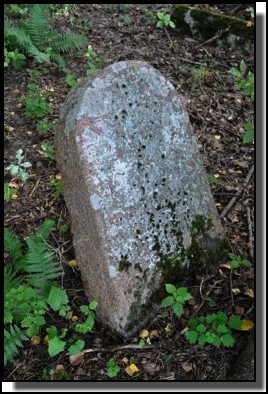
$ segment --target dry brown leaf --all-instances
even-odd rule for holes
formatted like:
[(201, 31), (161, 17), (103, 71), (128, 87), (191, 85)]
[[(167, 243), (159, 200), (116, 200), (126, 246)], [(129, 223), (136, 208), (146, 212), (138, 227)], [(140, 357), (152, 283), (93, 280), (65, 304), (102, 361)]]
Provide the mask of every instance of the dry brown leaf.
[(181, 362), (181, 365), (184, 371), (187, 372), (191, 371), (192, 369), (192, 364), (186, 361), (187, 362)]
[(65, 369), (65, 368), (62, 364), (58, 364), (54, 369), (55, 374), (56, 373), (59, 373)]
[(150, 333), (150, 337), (151, 339), (155, 338), (159, 338), (161, 335), (161, 331), (159, 330), (152, 330)]
[(245, 308), (244, 307), (236, 306), (235, 307), (235, 314), (239, 315), (243, 315), (245, 311)]
[(127, 364), (128, 364), (128, 360), (129, 361), (127, 357), (123, 357), (121, 360), (122, 363)]
[(39, 345), (41, 340), (39, 336), (33, 336), (31, 339), (31, 343), (32, 345), (37, 346)]
[(69, 361), (71, 365), (77, 365), (81, 363), (83, 361), (84, 357), (84, 353), (82, 352), (78, 353), (77, 355), (69, 356)]
[(160, 366), (155, 363), (151, 362), (153, 363), (147, 363), (143, 364), (143, 370), (147, 373), (151, 375), (155, 374), (154, 373), (159, 371), (160, 370)]

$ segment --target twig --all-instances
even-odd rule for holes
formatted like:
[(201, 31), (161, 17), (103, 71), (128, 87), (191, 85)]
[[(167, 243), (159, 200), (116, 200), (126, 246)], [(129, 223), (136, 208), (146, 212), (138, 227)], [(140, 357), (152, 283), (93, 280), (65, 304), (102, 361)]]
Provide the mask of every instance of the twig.
[(32, 197), (36, 189), (40, 182), (41, 178), (40, 177), (37, 181), (30, 194), (29, 197), (30, 199)]
[(249, 252), (250, 256), (253, 260), (254, 257), (253, 250), (253, 236), (252, 227), (251, 216), (251, 212), (249, 207), (247, 207), (247, 218), (248, 224), (249, 240)]
[(230, 272), (230, 290), (232, 303), (232, 307), (234, 305), (233, 290), (232, 277), (233, 269), (231, 269)]
[(79, 355), (82, 355), (87, 353), (100, 352), (114, 352), (120, 350), (129, 350), (138, 349), (142, 351), (147, 350), (154, 348), (156, 347), (152, 345), (147, 345), (143, 348), (140, 347), (140, 345), (136, 345), (134, 344), (132, 345), (127, 345), (119, 346), (108, 348), (92, 348), (83, 350)]
[(195, 311), (195, 314), (202, 308), (207, 299), (209, 295), (218, 283), (222, 281), (223, 280), (219, 280), (215, 282), (214, 283), (210, 289), (208, 291), (203, 299), (203, 300), (199, 306)]
[(220, 30), (216, 35), (211, 38), (207, 40), (201, 44), (195, 47), (197, 48), (194, 49), (198, 49), (203, 46), (207, 44), (211, 43), (215, 41), (227, 32), (229, 31), (230, 27), (231, 26), (227, 26), (229, 27), (223, 30)]
[(165, 26), (165, 31), (171, 44), (172, 47), (173, 45), (173, 43), (167, 30)]
[(244, 181), (242, 186), (238, 191), (236, 194), (230, 201), (220, 215), (220, 218), (223, 219), (229, 211), (236, 201), (240, 195), (241, 195), (249, 181), (254, 171), (254, 165), (252, 165)]

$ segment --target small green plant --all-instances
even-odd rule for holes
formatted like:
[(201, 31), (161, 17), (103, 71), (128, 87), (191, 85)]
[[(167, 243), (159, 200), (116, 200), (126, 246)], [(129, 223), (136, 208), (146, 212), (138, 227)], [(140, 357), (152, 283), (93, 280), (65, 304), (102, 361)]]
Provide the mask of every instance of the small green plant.
[(107, 376), (111, 378), (113, 378), (117, 376), (120, 371), (120, 368), (116, 363), (114, 359), (115, 358), (111, 358), (106, 364), (107, 372)]
[(123, 11), (126, 11), (130, 9), (130, 4), (119, 4), (119, 9)]
[(44, 157), (50, 162), (52, 162), (55, 158), (55, 149), (53, 145), (47, 144), (42, 144), (41, 146), (41, 150), (44, 154)]
[(216, 177), (212, 174), (211, 173), (207, 173), (207, 178), (209, 183), (213, 185), (217, 185), (219, 181), (218, 181), (217, 177)]
[(102, 58), (98, 57), (96, 53), (93, 49), (91, 45), (88, 45), (87, 51), (85, 55), (86, 59), (87, 57), (86, 71), (87, 75), (92, 75), (99, 71), (100, 68), (103, 62)]
[(27, 14), (28, 10), (28, 7), (24, 5), (10, 4), (6, 4), (5, 7), (5, 13), (10, 14), (24, 15)]
[(24, 106), (25, 108), (24, 110), (26, 117), (31, 119), (36, 118), (40, 118), (52, 113), (52, 109), (49, 104), (47, 104), (45, 99), (42, 94), (41, 90), (39, 88), (36, 84), (29, 84), (28, 87), (28, 91), (27, 96), (21, 96), (20, 101)]
[(40, 134), (44, 134), (51, 130), (52, 128), (52, 124), (46, 121), (39, 121), (36, 127), (36, 129)]
[(49, 22), (50, 8), (48, 4), (34, 4), (30, 6), (25, 21), (20, 21), (18, 25), (14, 25), (6, 16), (4, 23), (4, 35), (5, 45), (8, 51), (13, 51), (17, 49), (29, 57), (33, 57), (39, 62), (56, 62), (60, 68), (65, 68), (65, 62), (64, 57), (60, 54), (66, 53), (85, 47), (87, 39), (81, 35), (73, 33), (61, 33), (55, 30)]
[(254, 74), (250, 71), (246, 74), (247, 67), (245, 61), (241, 60), (239, 69), (233, 67), (227, 72), (234, 76), (236, 81), (235, 88), (242, 90), (243, 94), (252, 98), (254, 97)]
[(191, 345), (197, 343), (202, 346), (207, 343), (219, 348), (220, 344), (226, 347), (232, 347), (235, 341), (232, 335), (231, 328), (240, 329), (241, 325), (234, 324), (234, 319), (229, 318), (229, 322), (226, 314), (222, 312), (210, 314), (209, 315), (196, 318), (190, 319), (188, 323), (189, 329), (186, 334), (186, 338)]
[(140, 348), (144, 348), (146, 345), (146, 343), (144, 339), (140, 339), (139, 342), (139, 344)]
[(254, 125), (251, 123), (247, 123), (243, 125), (245, 126), (243, 127), (247, 130), (246, 131), (243, 137), (243, 143), (245, 144), (249, 143), (253, 143), (254, 141)]
[(183, 306), (186, 301), (191, 299), (192, 297), (190, 293), (188, 293), (187, 288), (184, 287), (178, 288), (171, 284), (166, 284), (165, 286), (167, 292), (172, 295), (167, 297), (162, 301), (161, 307), (168, 308), (166, 307), (171, 307), (175, 314), (180, 318), (183, 313)]
[(33, 166), (32, 165), (30, 162), (23, 162), (23, 161), (25, 157), (23, 154), (23, 150), (21, 149), (19, 149), (16, 153), (17, 165), (12, 165), (14, 164), (9, 165), (6, 169), (10, 172), (11, 176), (14, 177), (18, 176), (18, 177), (21, 181), (25, 181), (27, 180), (29, 176), (25, 169), (27, 169)]
[(251, 267), (251, 262), (249, 260), (245, 259), (243, 259), (239, 256), (233, 253), (229, 253), (229, 256), (231, 260), (230, 262), (230, 266), (232, 269), (236, 269), (240, 267), (241, 266), (248, 267), (246, 268)]
[(171, 18), (170, 14), (169, 14), (162, 12), (157, 12), (157, 15), (158, 21), (156, 26), (159, 28), (164, 28), (169, 27), (174, 28), (176, 27), (174, 23), (169, 19)]
[[(30, 237), (26, 238), (27, 249), (24, 254), (23, 250), (24, 246), (16, 236), (6, 228), (4, 234), (4, 249), (12, 259), (12, 263), (6, 263), (4, 273), (4, 314), (5, 336), (5, 364), (12, 361), (19, 351), (18, 347), (22, 347), (21, 341), (38, 336), (41, 328), (46, 326), (46, 314), (56, 313), (61, 317), (69, 320), (72, 313), (70, 309), (67, 291), (62, 289), (53, 281), (63, 274), (59, 264), (53, 261), (53, 253), (47, 242), (54, 221), (48, 219), (36, 233)], [(88, 305), (82, 305), (80, 309), (84, 317), (84, 323), (69, 324), (59, 331), (54, 326), (46, 328), (48, 335), (48, 353), (52, 358), (67, 348), (70, 355), (74, 355), (78, 353), (84, 348), (85, 342), (77, 337), (77, 333), (87, 333), (91, 331), (94, 325), (97, 302), (93, 301)], [(15, 343), (11, 344), (13, 336)], [(76, 323), (76, 319), (71, 322)]]
[(63, 218), (59, 218), (58, 221), (58, 228), (61, 233), (65, 233), (69, 231), (69, 226), (65, 223)]
[(248, 7), (246, 10), (250, 15), (251, 18), (254, 19), (254, 8), (252, 7)]
[(77, 80), (74, 76), (73, 74), (67, 74), (66, 79), (66, 81), (65, 79), (67, 85), (71, 88), (72, 88), (77, 84)]
[(63, 196), (62, 187), (62, 180), (60, 175), (55, 175), (57, 176), (50, 176), (50, 185), (54, 187), (55, 189), (54, 195), (58, 198), (61, 198), (59, 197)]
[(17, 191), (17, 190), (11, 187), (10, 186), (8, 182), (5, 182), (4, 185), (4, 200), (5, 202), (9, 202), (12, 198), (13, 195), (16, 195)]
[(10, 64), (15, 68), (13, 69), (17, 70), (23, 67), (26, 58), (25, 57), (22, 53), (19, 53), (18, 49), (16, 49), (13, 51), (8, 51), (8, 50), (5, 45), (4, 50), (4, 67), (8, 67), (9, 63)]

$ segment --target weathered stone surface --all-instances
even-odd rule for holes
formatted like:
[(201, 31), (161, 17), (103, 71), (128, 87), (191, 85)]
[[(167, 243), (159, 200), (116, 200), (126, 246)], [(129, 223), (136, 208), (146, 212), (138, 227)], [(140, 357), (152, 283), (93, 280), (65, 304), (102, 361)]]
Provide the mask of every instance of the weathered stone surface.
[(111, 65), (94, 77), (83, 80), (69, 95), (61, 112), (56, 138), (58, 164), (62, 175), (65, 199), (71, 216), (75, 250), (88, 296), (99, 301), (98, 317), (124, 336), (130, 336), (154, 311), (153, 307), (163, 283), (174, 282), (178, 279), (179, 266), (188, 264), (195, 270), (197, 265), (204, 264), (219, 257), (224, 238), (223, 232), (214, 203), (198, 153), (197, 145), (191, 131), (188, 115), (174, 87), (157, 71), (146, 63), (135, 61), (126, 61)]

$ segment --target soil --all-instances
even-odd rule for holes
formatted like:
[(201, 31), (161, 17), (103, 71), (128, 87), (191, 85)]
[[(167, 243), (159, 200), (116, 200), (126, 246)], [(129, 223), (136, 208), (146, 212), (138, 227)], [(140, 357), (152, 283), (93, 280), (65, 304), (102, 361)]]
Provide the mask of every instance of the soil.
[[(190, 37), (184, 37), (175, 29), (158, 29), (152, 15), (159, 11), (171, 12), (172, 4), (79, 4), (72, 5), (51, 19), (54, 26), (63, 31), (75, 31), (86, 35), (90, 44), (102, 62), (102, 67), (123, 60), (144, 60), (160, 71), (175, 87), (185, 102), (207, 173), (216, 176), (211, 186), (219, 215), (240, 189), (241, 193), (231, 208), (221, 220), (233, 252), (252, 262), (252, 268), (240, 268), (231, 273), (229, 268), (218, 266), (186, 283), (194, 302), (186, 304), (183, 318), (179, 319), (175, 316), (162, 310), (145, 328), (151, 333), (151, 344), (141, 348), (138, 344), (138, 335), (124, 342), (106, 327), (97, 321), (92, 333), (86, 336), (86, 349), (92, 349), (73, 364), (65, 351), (50, 359), (47, 353), (47, 346), (42, 340), (40, 345), (34, 346), (29, 341), (14, 362), (5, 368), (5, 380), (14, 381), (53, 380), (109, 380), (106, 371), (106, 362), (113, 357), (122, 369), (114, 380), (149, 381), (229, 380), (238, 355), (246, 345), (250, 333), (240, 331), (234, 332), (235, 346), (230, 348), (191, 345), (186, 341), (184, 333), (188, 318), (195, 314), (199, 316), (221, 310), (228, 314), (236, 313), (244, 319), (254, 320), (253, 298), (246, 293), (254, 287), (254, 264), (253, 257), (254, 243), (250, 235), (254, 230), (254, 174), (246, 185), (245, 179), (254, 163), (254, 144), (243, 144), (244, 124), (254, 120), (254, 107), (251, 100), (234, 87), (234, 79), (227, 71), (232, 67), (238, 68), (241, 60), (245, 61), (248, 70), (254, 72), (254, 55), (241, 47), (235, 49), (224, 46), (203, 45)], [(57, 224), (53, 229), (50, 243), (66, 262), (75, 258), (71, 233), (59, 231), (62, 222), (70, 226), (70, 220), (63, 197), (57, 198), (49, 177), (59, 175), (55, 161), (48, 162), (40, 148), (42, 144), (53, 144), (54, 137), (53, 130), (42, 135), (36, 131), (36, 120), (27, 119), (20, 101), (20, 96), (27, 94), (27, 85), (35, 82), (53, 107), (53, 114), (45, 116), (47, 121), (56, 124), (60, 108), (69, 90), (65, 80), (67, 75), (52, 64), (41, 64), (28, 59), (26, 64), (21, 70), (15, 70), (10, 66), (5, 69), (5, 167), (15, 163), (16, 151), (21, 148), (32, 165), (29, 178), (25, 183), (15, 179), (5, 170), (5, 182), (12, 182), (17, 188), (17, 198), (5, 203), (5, 226), (19, 236), (25, 237), (35, 232), (46, 218), (55, 219)], [(63, 284), (70, 299), (72, 309), (79, 317), (79, 305), (88, 303), (84, 292), (79, 270), (63, 264), (65, 274)], [(86, 75), (86, 59), (83, 53), (67, 56), (69, 72), (79, 79)], [(250, 19), (246, 10), (248, 5), (213, 5), (202, 5), (227, 14)], [(139, 368), (139, 372), (130, 377), (124, 369), (132, 362)], [(52, 315), (47, 318), (48, 324), (62, 327), (62, 322)], [(245, 372), (241, 380), (249, 380)], [(7, 253), (4, 258), (9, 261)]]

